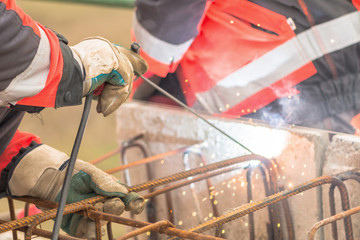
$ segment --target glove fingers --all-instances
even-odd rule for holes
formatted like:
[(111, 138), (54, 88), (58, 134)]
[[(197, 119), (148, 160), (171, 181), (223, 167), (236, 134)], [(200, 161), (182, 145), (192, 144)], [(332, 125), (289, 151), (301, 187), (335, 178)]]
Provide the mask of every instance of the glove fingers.
[(126, 196), (121, 198), (125, 204), (125, 210), (129, 211), (135, 214), (139, 214), (144, 210), (145, 206), (145, 199), (141, 196), (138, 194), (134, 192), (131, 192), (126, 195)]
[(117, 50), (121, 53), (125, 55), (130, 61), (133, 67), (134, 71), (142, 75), (143, 74), (148, 70), (148, 65), (146, 61), (138, 54), (128, 49), (118, 46), (116, 46)]
[(103, 208), (103, 212), (108, 213), (114, 214), (119, 216), (123, 213), (125, 209), (125, 205), (124, 204), (120, 198), (110, 198), (112, 199), (107, 199), (104, 203)]
[(132, 84), (124, 86), (118, 86), (109, 84), (105, 84), (105, 86), (101, 94), (98, 102), (97, 111), (102, 113), (105, 117), (112, 113), (113, 112), (124, 102), (128, 99), (132, 85)]

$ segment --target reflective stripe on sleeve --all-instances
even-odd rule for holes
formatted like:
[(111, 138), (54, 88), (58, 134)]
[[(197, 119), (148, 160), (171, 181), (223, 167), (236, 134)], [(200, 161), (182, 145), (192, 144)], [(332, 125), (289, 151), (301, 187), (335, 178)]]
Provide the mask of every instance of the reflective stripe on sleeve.
[[(268, 87), (314, 60), (324, 56), (326, 54), (334, 52), (359, 42), (360, 40), (360, 13), (356, 11), (316, 26), (303, 32), (270, 51), (229, 75), (217, 83), (217, 85), (208, 91), (196, 94), (198, 103), (212, 113), (220, 113), (230, 109), (246, 99), (252, 96), (264, 88)], [(290, 88), (299, 82), (295, 81), (286, 86)]]
[(30, 97), (35, 95), (41, 91), (45, 86), (50, 66), (50, 46), (49, 41), (44, 31), (39, 27), (38, 27), (41, 37), (37, 51), (36, 55), (27, 69), (13, 79), (7, 88), (0, 92), (0, 107), (9, 106), (9, 103), (14, 105), (16, 102), (25, 97)]
[(171, 44), (162, 40), (157, 38), (151, 34), (144, 28), (141, 25), (137, 20), (135, 15), (133, 22), (133, 28), (136, 39), (141, 45), (143, 50), (145, 51), (147, 55), (163, 64), (167, 64), (169, 65), (180, 60), (191, 44), (194, 39), (191, 39), (181, 44), (177, 45)]

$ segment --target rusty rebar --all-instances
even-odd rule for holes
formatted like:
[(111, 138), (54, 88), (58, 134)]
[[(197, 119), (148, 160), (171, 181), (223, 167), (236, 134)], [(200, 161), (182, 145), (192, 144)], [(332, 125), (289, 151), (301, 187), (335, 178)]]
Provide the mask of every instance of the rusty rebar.
[(164, 220), (157, 222), (140, 228), (134, 231), (127, 233), (120, 237), (115, 240), (122, 240), (129, 239), (129, 238), (137, 236), (141, 234), (149, 231), (153, 231), (160, 232), (160, 229), (166, 227), (175, 227), (174, 224), (173, 224), (167, 220)]
[(165, 187), (162, 188), (147, 194), (143, 195), (143, 197), (149, 199), (166, 192), (177, 189), (184, 186), (188, 185), (191, 183), (193, 183), (209, 178), (228, 172), (233, 171), (239, 169), (237, 168), (226, 168), (224, 169), (209, 173), (207, 173), (201, 176), (195, 177), (190, 180), (185, 180), (181, 182)]
[(252, 154), (251, 155), (247, 155), (235, 158), (222, 161), (197, 168), (186, 171), (181, 172), (165, 177), (153, 180), (140, 184), (133, 186), (129, 188), (129, 191), (139, 192), (155, 187), (163, 185), (169, 183), (187, 178), (193, 176), (211, 171), (221, 168), (236, 164), (248, 162), (252, 160), (257, 160), (266, 159), (263, 157), (258, 155)]
[[(333, 177), (334, 181), (338, 182), (337, 183), (333, 182), (330, 186), (329, 191), (330, 213), (332, 215), (336, 215), (335, 203), (335, 199), (334, 192), (336, 186), (339, 190), (342, 206), (342, 210), (345, 211), (350, 209), (350, 205), (349, 200), (348, 193), (344, 183), (343, 184), (342, 180), (337, 177)], [(344, 218), (344, 224), (346, 236), (346, 239), (351, 240), (353, 239), (353, 235), (351, 217), (349, 216)], [(332, 226), (332, 231), (333, 237), (334, 239), (338, 239), (337, 228), (336, 223), (335, 225), (333, 221)]]
[[(10, 218), (12, 221), (16, 220), (15, 210), (14, 203), (13, 199), (12, 199), (8, 197), (7, 200), (8, 198), (8, 203), (10, 214)], [(17, 240), (18, 239), (17, 232), (14, 228), (13, 231), (12, 229), (13, 240)]]
[(112, 223), (113, 222), (108, 221), (110, 222), (107, 222), (107, 232), (108, 238), (109, 240), (113, 240), (112, 224)]
[[(57, 209), (53, 209), (46, 211), (30, 216), (20, 219), (1, 224), (0, 227), (0, 233), (6, 232), (21, 227), (27, 226), (33, 223), (39, 223), (48, 220), (52, 219), (56, 213)], [(91, 205), (101, 201), (103, 201), (107, 198), (103, 196), (97, 196), (77, 202), (66, 205), (66, 207), (64, 210), (64, 214), (74, 213), (75, 212), (83, 209), (85, 204), (86, 205)], [(43, 201), (38, 201), (41, 202)]]
[(319, 228), (323, 226), (345, 218), (346, 217), (347, 217), (360, 212), (360, 206), (353, 208), (346, 211), (341, 212), (330, 217), (324, 219), (314, 224), (308, 234), (308, 240), (313, 240), (315, 237), (316, 232)]
[[(121, 224), (128, 226), (139, 228), (151, 225), (151, 223), (134, 219), (130, 219), (101, 212), (97, 211), (90, 210), (86, 211), (88, 212), (87, 216), (90, 218), (94, 219), (98, 218), (102, 220), (109, 221), (116, 223)], [(174, 236), (187, 239), (202, 240), (219, 240), (222, 238), (217, 238), (215, 237), (202, 234), (179, 229), (170, 227), (162, 229), (161, 228), (161, 232), (170, 236)]]
[[(46, 230), (40, 229), (33, 229), (33, 235), (36, 235), (41, 237), (50, 239), (52, 235), (52, 232)], [(82, 239), (66, 235), (59, 234), (58, 240), (84, 240)], [(22, 232), (26, 233), (29, 227), (25, 226), (26, 227), (21, 227), (17, 228), (17, 230)], [(0, 220), (0, 224), (8, 223), (6, 221)]]
[(332, 176), (322, 176), (305, 183), (283, 191), (275, 194), (271, 196), (267, 197), (262, 200), (254, 202), (249, 203), (234, 209), (226, 214), (197, 226), (189, 230), (190, 231), (196, 232), (200, 233), (211, 229), (246, 215), (250, 213), (261, 209), (280, 201), (310, 189), (324, 184), (333, 183), (334, 181)]
[[(354, 180), (360, 183), (360, 174), (357, 170), (353, 170), (351, 171), (347, 171), (336, 175), (341, 181)], [(335, 205), (334, 186), (330, 186), (329, 193), (330, 213), (331, 215), (335, 215), (336, 211), (335, 209)], [(337, 225), (336, 221), (335, 221), (331, 223), (333, 239), (338, 239), (337, 226)], [(351, 227), (351, 222), (349, 223), (350, 220), (348, 218), (344, 218), (344, 221), (345, 227)], [(343, 211), (349, 210), (350, 207), (348, 202), (346, 206), (345, 204), (345, 210), (343, 205)]]
[(170, 151), (152, 156), (136, 161), (120, 166), (110, 169), (106, 170), (105, 172), (110, 174), (118, 172), (129, 168), (148, 163), (160, 160), (166, 157), (174, 155), (180, 153), (184, 152), (188, 147), (184, 147), (179, 149)]
[[(290, 203), (286, 200), (288, 199), (285, 199), (280, 202), (282, 202), (282, 206), (284, 211), (285, 223), (286, 221), (287, 235), (288, 233), (287, 238), (289, 240), (295, 240), (295, 233), (293, 221), (289, 204)], [(284, 191), (285, 189), (282, 185), (280, 188), (279, 186), (279, 191)]]

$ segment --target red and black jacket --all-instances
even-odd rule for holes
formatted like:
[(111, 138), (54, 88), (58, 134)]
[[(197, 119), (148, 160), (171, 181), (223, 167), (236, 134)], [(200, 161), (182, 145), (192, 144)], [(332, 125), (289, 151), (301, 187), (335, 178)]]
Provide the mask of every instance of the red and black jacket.
[(249, 116), (259, 118), (272, 118), (276, 116), (286, 122), (310, 126), (316, 122), (347, 111), (357, 112), (360, 108), (360, 71), (359, 66), (360, 16), (359, 9), (360, 1), (338, 0), (291, 0), (287, 1), (277, 0), (215, 0), (211, 1), (201, 0), (138, 0), (133, 29), (133, 38), (142, 45), (142, 55), (150, 64), (150, 72), (163, 77), (170, 73), (175, 72), (188, 105), (200, 110), (231, 117)]
[(17, 129), (23, 116), (25, 111), (30, 112), (39, 112), (45, 107), (60, 107), (81, 104), (82, 94), (82, 74), (81, 69), (77, 62), (73, 58), (72, 53), (65, 38), (33, 20), (20, 9), (16, 4), (14, 0), (0, 0), (0, 114), (0, 172), (4, 169), (15, 155), (17, 155), (20, 149), (28, 147), (31, 141), (40, 142), (39, 138), (31, 134), (18, 132)]

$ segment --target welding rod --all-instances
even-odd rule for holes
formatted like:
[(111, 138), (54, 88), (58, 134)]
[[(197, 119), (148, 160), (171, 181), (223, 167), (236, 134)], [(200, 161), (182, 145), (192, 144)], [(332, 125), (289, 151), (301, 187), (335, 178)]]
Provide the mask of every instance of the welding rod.
[(92, 92), (91, 94), (87, 95), (85, 101), (84, 107), (80, 123), (78, 130), (69, 160), (68, 161), (68, 165), (63, 185), (61, 192), (60, 199), (53, 229), (53, 232), (51, 240), (58, 240), (59, 233), (67, 198), (68, 192), (70, 185), (71, 180), (80, 146), (81, 141), (85, 130), (86, 125), (90, 111), (91, 103), (93, 96)]
[(136, 73), (136, 75), (145, 81), (160, 92), (175, 102), (179, 105), (187, 110), (202, 120), (213, 128), (217, 130), (231, 140), (240, 146), (244, 149), (253, 154), (253, 153), (250, 149), (246, 147), (238, 141), (226, 133), (222, 130), (217, 127), (209, 121), (203, 117), (195, 111), (189, 107), (185, 104), (180, 101), (176, 98), (160, 87), (154, 83), (149, 79), (145, 77), (140, 74)]

